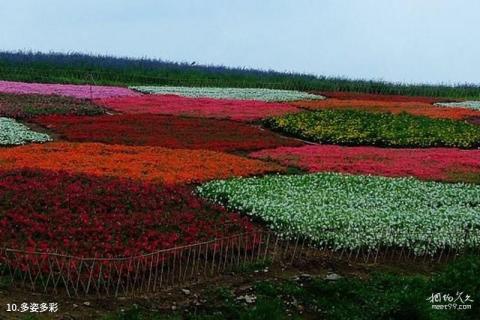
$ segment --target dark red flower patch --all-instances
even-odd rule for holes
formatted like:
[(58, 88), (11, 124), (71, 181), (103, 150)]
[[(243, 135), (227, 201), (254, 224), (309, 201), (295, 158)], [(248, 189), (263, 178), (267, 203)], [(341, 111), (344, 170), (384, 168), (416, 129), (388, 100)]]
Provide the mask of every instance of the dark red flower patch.
[(468, 121), (468, 122), (476, 125), (480, 125), (480, 116), (476, 116), (478, 117), (472, 117), (466, 120)]
[(272, 148), (283, 146), (300, 146), (304, 144), (298, 140), (283, 137), (275, 133), (257, 127), (234, 121), (203, 118), (193, 118), (161, 115), (140, 114), (136, 115), (122, 115), (91, 117), (67, 116), (49, 116), (37, 118), (34, 121), (48, 128), (61, 135), (67, 140), (81, 142), (97, 142), (127, 145), (158, 146), (170, 148), (205, 149), (217, 151), (250, 150)]
[(331, 145), (316, 145), (296, 148), (287, 147), (260, 151), (249, 155), (255, 158), (275, 160), (285, 165), (296, 166), (310, 172), (339, 172), (355, 174), (368, 174), (394, 177), (411, 176), (426, 180), (434, 180), (456, 182), (467, 182), (480, 183), (480, 150), (466, 150), (447, 148), (413, 149), (402, 149), (367, 147), (347, 147)]
[(18, 119), (26, 119), (41, 115), (50, 115), (55, 114), (68, 115), (86, 115), (90, 116), (104, 114), (105, 110), (87, 100), (76, 99), (74, 98), (50, 95), (26, 94), (10, 94), (0, 93), (0, 117), (10, 117)]
[(288, 113), (300, 112), (300, 109), (284, 103), (274, 103), (250, 100), (237, 100), (202, 98), (191, 98), (172, 95), (145, 95), (137, 97), (123, 97), (103, 99), (96, 100), (96, 103), (116, 111), (124, 113), (143, 113), (192, 116), (245, 121), (257, 120), (273, 116), (279, 116)]
[(192, 191), (185, 187), (169, 187), (158, 184), (143, 183), (125, 179), (103, 178), (39, 170), (17, 170), (15, 171), (0, 171), (0, 244), (9, 248), (47, 252), (60, 252), (77, 256), (131, 256), (143, 253), (148, 253), (161, 249), (208, 240), (237, 232), (252, 230), (253, 226), (249, 221), (236, 214), (229, 213), (218, 207), (212, 206), (193, 196)]
[(445, 99), (429, 97), (417, 96), (388, 95), (376, 94), (361, 93), (351, 92), (315, 92), (318, 94), (331, 98), (342, 100), (352, 100), (375, 101), (398, 102), (417, 102), (431, 104), (438, 102), (445, 101), (454, 101), (451, 99)]

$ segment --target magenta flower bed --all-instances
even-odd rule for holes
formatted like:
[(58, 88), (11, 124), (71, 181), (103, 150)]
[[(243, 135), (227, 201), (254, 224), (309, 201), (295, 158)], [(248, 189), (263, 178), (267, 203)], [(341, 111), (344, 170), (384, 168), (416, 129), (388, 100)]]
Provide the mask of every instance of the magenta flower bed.
[(251, 157), (277, 161), (284, 165), (298, 167), (309, 172), (338, 172), (354, 174), (368, 174), (393, 177), (412, 176), (425, 180), (433, 180), (455, 182), (465, 182), (480, 183), (480, 150), (464, 150), (451, 148), (403, 149), (368, 147), (349, 147), (330, 145), (315, 145), (300, 147), (283, 147), (255, 152), (250, 154)]
[(290, 105), (282, 103), (272, 103), (260, 101), (246, 100), (236, 100), (205, 98), (191, 98), (172, 95), (145, 95), (140, 97), (122, 97), (98, 100), (96, 102), (105, 107), (120, 112), (129, 114), (144, 113), (171, 115), (180, 115), (244, 121), (256, 120), (273, 116), (279, 116), (288, 113), (294, 113), (302, 110)]
[(0, 81), (0, 93), (27, 94), (56, 95), (66, 96), (83, 99), (90, 99), (105, 98), (121, 96), (140, 96), (141, 94), (130, 89), (121, 87), (105, 86), (58, 84), (25, 83), (22, 82)]

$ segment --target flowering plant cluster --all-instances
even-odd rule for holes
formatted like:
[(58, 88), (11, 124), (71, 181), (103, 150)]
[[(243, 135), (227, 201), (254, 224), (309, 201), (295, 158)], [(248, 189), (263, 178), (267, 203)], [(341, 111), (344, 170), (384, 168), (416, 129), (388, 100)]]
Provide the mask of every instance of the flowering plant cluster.
[(289, 90), (280, 90), (260, 88), (230, 88), (208, 87), (183, 87), (161, 86), (138, 86), (129, 88), (145, 93), (164, 95), (176, 95), (194, 98), (213, 98), (218, 99), (251, 100), (274, 102), (280, 102), (310, 99), (324, 99), (322, 95), (317, 95), (299, 91)]
[(3, 246), (31, 251), (54, 252), (61, 249), (63, 253), (78, 256), (92, 257), (99, 253), (102, 257), (134, 256), (180, 245), (184, 245), (224, 236), (236, 232), (251, 230), (253, 226), (247, 219), (205, 203), (192, 195), (192, 191), (184, 187), (174, 187), (106, 177), (101, 178), (84, 175), (74, 175), (63, 172), (56, 172), (37, 170), (16, 170), (12, 171), (0, 171), (0, 241)]
[(463, 101), (461, 102), (447, 102), (435, 103), (436, 106), (445, 107), (456, 108), (458, 107), (463, 108), (467, 108), (480, 111), (480, 101)]
[(398, 147), (447, 147), (474, 148), (480, 146), (480, 127), (463, 122), (445, 119), (432, 119), (425, 117), (415, 116), (404, 113), (396, 115), (385, 113), (371, 113), (363, 111), (349, 110), (322, 110), (320, 111), (304, 112), (266, 119), (264, 123), (269, 127), (302, 138), (316, 142), (332, 144), (389, 146)]
[(22, 145), (27, 143), (44, 142), (50, 141), (52, 140), (48, 134), (41, 133), (33, 131), (29, 128), (23, 124), (19, 123), (13, 119), (8, 118), (0, 117), (0, 146), (9, 145)]
[[(261, 219), (286, 236), (304, 236), (337, 249), (388, 246), (400, 246), (431, 253), (440, 248), (460, 248), (480, 245), (479, 185), (480, 181), (480, 151), (429, 147), (475, 148), (480, 146), (480, 127), (457, 120), (480, 119), (480, 110), (434, 106), (439, 100), (431, 98), (345, 93), (327, 93), (327, 101), (324, 96), (285, 90), (222, 88), (139, 87), (134, 89), (154, 94), (144, 95), (126, 88), (8, 82), (0, 80), (0, 146), (50, 141), (49, 135), (34, 131), (10, 118), (25, 119), (68, 141), (0, 149), (0, 242), (20, 250), (59, 251), (74, 255), (131, 256), (223, 236), (233, 232), (251, 230), (254, 226), (246, 219), (201, 200), (198, 195)], [(295, 176), (269, 176), (247, 179), (243, 177), (286, 172), (286, 166), (296, 166), (310, 173), (328, 172)], [(275, 130), (316, 142), (356, 146), (313, 145), (266, 130), (251, 121), (258, 121)], [(447, 184), (420, 181), (413, 178), (384, 178), (377, 175), (393, 177), (413, 176), (421, 179), (471, 183), (467, 184)], [(250, 158), (222, 152), (262, 150), (250, 154)], [(193, 194), (190, 184), (230, 178), (204, 184)], [(406, 149), (355, 146), (412, 147)], [(359, 175), (355, 176), (337, 174), (332, 171)], [(214, 226), (225, 224), (230, 227), (218, 229)]]
[(83, 85), (59, 84), (30, 83), (6, 81), (0, 81), (0, 93), (27, 94), (54, 95), (66, 96), (83, 99), (88, 99), (103, 98), (119, 96), (137, 96), (141, 94), (127, 88), (107, 86)]
[[(351, 92), (337, 91), (322, 92), (318, 92), (318, 95), (319, 94), (331, 99), (350, 100), (374, 101), (395, 102), (413, 102), (431, 104), (438, 102), (446, 101), (444, 99), (431, 97), (419, 96), (392, 95)], [(312, 92), (315, 94), (317, 94), (317, 92)]]
[(276, 161), (286, 166), (295, 166), (312, 173), (319, 172), (340, 172), (354, 174), (367, 174), (394, 177), (414, 176), (423, 180), (430, 180), (456, 182), (469, 182), (480, 183), (480, 150), (465, 150), (450, 148), (404, 149), (368, 147), (350, 147), (331, 145), (311, 145), (300, 147), (283, 147), (250, 153), (249, 157)]
[(291, 104), (296, 106), (314, 110), (333, 109), (346, 110), (344, 109), (360, 110), (372, 112), (378, 112), (398, 114), (405, 112), (413, 115), (424, 116), (432, 118), (460, 120), (480, 116), (480, 112), (464, 108), (440, 108), (432, 104), (423, 102), (397, 101), (370, 100), (334, 99), (328, 99), (326, 100), (305, 100), (292, 102)]
[(226, 120), (180, 117), (164, 115), (135, 114), (133, 115), (119, 115), (94, 117), (82, 116), (47, 116), (34, 119), (36, 123), (46, 127), (70, 141), (83, 142), (99, 142), (112, 144), (156, 146), (178, 149), (202, 149), (218, 151), (249, 150), (272, 148), (283, 146), (299, 146), (304, 144), (298, 140), (284, 137), (252, 125)]
[(290, 113), (301, 112), (299, 108), (282, 103), (269, 103), (260, 101), (246, 100), (223, 100), (208, 98), (191, 98), (172, 95), (148, 95), (139, 97), (125, 97), (97, 100), (96, 103), (100, 105), (118, 112), (130, 114), (146, 113), (151, 114), (160, 114), (182, 116), (187, 116), (204, 117), (245, 121), (258, 120), (272, 116), (276, 116)]
[(19, 119), (26, 119), (41, 115), (58, 114), (92, 115), (97, 115), (104, 114), (105, 110), (87, 100), (83, 100), (60, 96), (23, 94), (0, 94), (0, 116), (4, 116)]
[(264, 220), (275, 230), (287, 236), (304, 236), (324, 245), (337, 249), (377, 248), (387, 246), (411, 248), (418, 253), (434, 253), (437, 249), (448, 248), (457, 249), (478, 246), (480, 242), (480, 186), (471, 184), (447, 184), (435, 182), (425, 182), (410, 178), (391, 178), (368, 176), (354, 176), (330, 173), (304, 175), (272, 176), (257, 178), (212, 181), (197, 188), (199, 194), (215, 202)]
[(95, 143), (70, 143), (56, 142), (42, 145), (31, 145), (14, 148), (0, 149), (0, 158), (1, 168), (8, 169), (26, 168), (62, 171), (100, 176), (111, 176), (166, 183), (170, 184), (199, 182), (230, 177), (255, 175), (270, 172), (283, 171), (283, 167), (258, 160), (248, 159), (239, 156), (204, 150), (169, 149), (158, 147), (153, 147), (110, 145)]

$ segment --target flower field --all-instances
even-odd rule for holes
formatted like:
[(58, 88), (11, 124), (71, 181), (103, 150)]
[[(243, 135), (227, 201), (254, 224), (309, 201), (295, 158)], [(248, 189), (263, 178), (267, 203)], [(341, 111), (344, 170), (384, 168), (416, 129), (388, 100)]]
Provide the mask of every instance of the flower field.
[(386, 113), (371, 113), (363, 111), (349, 110), (324, 110), (320, 111), (305, 112), (267, 119), (263, 122), (272, 129), (281, 131), (294, 136), (316, 142), (346, 145), (367, 145), (397, 147), (444, 147), (475, 148), (480, 146), (480, 127), (462, 122), (445, 119), (430, 119), (426, 117), (415, 116), (403, 113), (398, 115)]
[(463, 108), (467, 108), (480, 111), (480, 101), (465, 101), (461, 102), (446, 102), (438, 103), (434, 104), (437, 106), (444, 107), (456, 108), (458, 107)]
[(202, 149), (218, 151), (251, 150), (271, 148), (282, 146), (300, 146), (304, 143), (294, 139), (283, 137), (279, 135), (257, 127), (233, 121), (202, 118), (179, 117), (163, 115), (134, 114), (132, 115), (120, 115), (95, 117), (81, 116), (49, 116), (36, 118), (35, 122), (53, 131), (69, 141), (84, 142), (97, 142), (137, 146), (158, 146), (176, 149)]
[(0, 149), (0, 161), (2, 169), (10, 169), (25, 168), (61, 171), (99, 176), (108, 176), (174, 184), (198, 182), (214, 179), (250, 175), (256, 175), (264, 173), (282, 171), (283, 167), (257, 160), (252, 160), (237, 156), (217, 152), (202, 150), (169, 149), (158, 147), (136, 147), (117, 145), (110, 145), (95, 143), (68, 143), (56, 142), (42, 145), (37, 144), (7, 149)]
[(376, 248), (394, 246), (414, 249), (418, 253), (432, 253), (444, 247), (455, 248), (474, 247), (480, 245), (480, 186), (471, 184), (445, 184), (434, 182), (424, 182), (411, 178), (391, 178), (324, 173), (307, 175), (273, 176), (258, 178), (225, 180), (210, 182), (197, 188), (199, 194), (217, 203), (226, 205), (229, 209), (241, 211), (264, 220), (275, 230), (287, 236), (301, 235), (336, 249)]
[(15, 121), (14, 119), (0, 117), (0, 146), (11, 145), (19, 145), (36, 142), (46, 142), (52, 140), (48, 134), (40, 133), (33, 131), (24, 125)]
[(100, 251), (105, 257), (133, 256), (158, 250), (207, 240), (234, 232), (250, 230), (255, 227), (246, 219), (226, 212), (221, 208), (209, 205), (193, 196), (190, 189), (183, 187), (172, 187), (129, 180), (106, 177), (102, 178), (41, 170), (14, 170), (12, 171), (0, 171), (0, 240), (3, 246), (27, 250), (50, 252), (61, 250), (77, 256), (89, 257)]
[[(372, 101), (395, 102), (413, 102), (431, 104), (439, 102), (446, 101), (446, 99), (422, 96), (415, 96), (395, 95), (363, 93), (354, 92), (338, 91), (329, 91), (327, 92), (313, 92), (314, 94), (318, 94), (326, 97), (330, 99), (349, 100), (353, 100)], [(449, 99), (448, 101), (454, 101)]]
[(191, 98), (172, 95), (147, 95), (140, 97), (124, 97), (104, 99), (97, 101), (99, 105), (118, 112), (132, 114), (136, 114), (140, 113), (203, 117), (244, 121), (250, 121), (291, 113), (300, 112), (301, 110), (293, 106), (281, 103), (269, 103), (260, 101), (248, 100), (224, 100), (208, 98)]
[(144, 93), (164, 95), (177, 95), (186, 97), (197, 98), (233, 99), (234, 100), (251, 100), (273, 102), (282, 102), (309, 99), (324, 99), (324, 97), (320, 95), (316, 95), (298, 91), (288, 90), (279, 90), (256, 88), (226, 88), (204, 87), (182, 87), (160, 86), (139, 86), (135, 87), (130, 87), (130, 88)]
[(53, 114), (72, 115), (98, 115), (106, 113), (104, 109), (87, 100), (82, 100), (66, 97), (50, 95), (51, 96), (26, 94), (0, 94), (0, 116), (18, 119), (29, 119), (36, 116)]
[(458, 120), (471, 118), (480, 116), (480, 111), (469, 109), (463, 105), (455, 103), (452, 108), (441, 108), (437, 105), (444, 105), (442, 104), (434, 105), (430, 103), (413, 101), (394, 101), (354, 99), (329, 99), (325, 100), (308, 100), (291, 102), (292, 105), (313, 110), (333, 109), (344, 110), (348, 109), (357, 110), (361, 110), (371, 112), (378, 112), (398, 114), (404, 112), (409, 114), (433, 118)]
[(345, 248), (411, 247), (419, 253), (431, 253), (440, 248), (460, 248), (479, 245), (480, 152), (480, 126), (466, 123), (465, 119), (476, 119), (480, 112), (471, 108), (443, 107), (432, 104), (449, 100), (425, 97), (385, 96), (361, 93), (325, 92), (325, 96), (296, 91), (260, 89), (171, 87), (135, 87), (139, 92), (123, 87), (0, 82), (0, 162), (0, 239), (5, 246), (26, 250), (57, 251), (80, 256), (94, 255), (107, 257), (130, 256), (211, 239), (245, 231), (269, 227), (286, 236), (300, 235), (336, 249)]
[(282, 147), (274, 149), (258, 151), (250, 154), (250, 157), (267, 160), (274, 160), (286, 166), (296, 166), (310, 173), (321, 172), (338, 172), (362, 175), (376, 175), (392, 177), (405, 177), (412, 176), (424, 180), (456, 182), (467, 182), (480, 183), (480, 150), (465, 150), (449, 148), (409, 149), (402, 149), (367, 147), (350, 147), (331, 145), (313, 145), (315, 146), (291, 147)]
[(53, 84), (30, 83), (6, 81), (0, 81), (0, 93), (25, 94), (55, 95), (72, 97), (81, 99), (102, 98), (121, 96), (138, 96), (138, 93), (127, 88), (107, 86), (83, 85)]

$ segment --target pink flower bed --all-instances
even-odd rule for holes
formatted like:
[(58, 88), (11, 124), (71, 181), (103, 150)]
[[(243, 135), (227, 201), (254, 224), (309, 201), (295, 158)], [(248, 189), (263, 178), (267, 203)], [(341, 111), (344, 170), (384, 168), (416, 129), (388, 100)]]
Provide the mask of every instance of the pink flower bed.
[(121, 96), (140, 96), (141, 94), (130, 89), (121, 87), (105, 86), (58, 84), (25, 83), (22, 82), (0, 81), (0, 93), (27, 94), (56, 95), (66, 96), (83, 99), (88, 99), (92, 98), (94, 99)]
[(282, 115), (288, 113), (293, 113), (301, 111), (300, 109), (290, 105), (282, 103), (271, 103), (259, 101), (247, 100), (235, 100), (204, 98), (194, 98), (182, 97), (174, 95), (145, 95), (138, 97), (124, 97), (96, 100), (98, 104), (116, 111), (130, 114), (143, 113), (174, 115), (182, 115), (247, 121), (256, 120), (272, 116)]
[(432, 180), (456, 182), (463, 181), (467, 182), (480, 183), (480, 150), (465, 150), (449, 148), (409, 149), (380, 148), (372, 147), (349, 147), (330, 145), (316, 145), (300, 147), (283, 147), (255, 152), (250, 154), (251, 157), (277, 161), (286, 166), (295, 166), (310, 172), (339, 172), (355, 174), (369, 174), (393, 177), (412, 176), (425, 180)]

